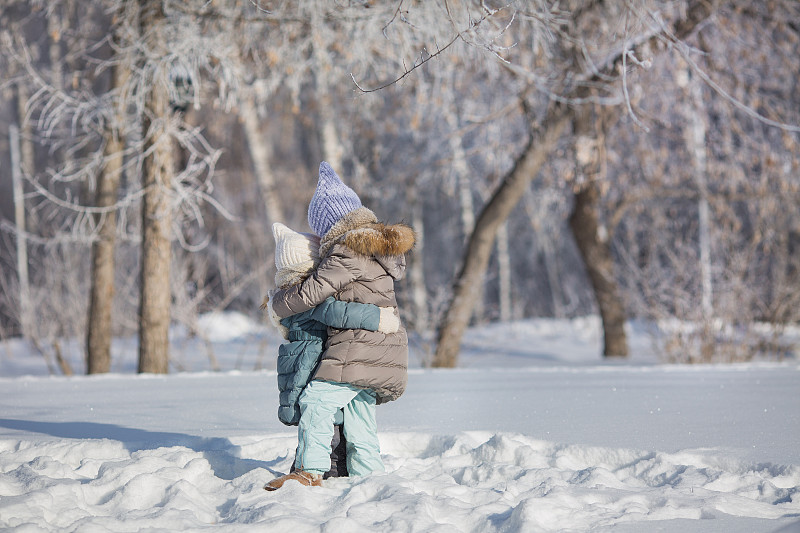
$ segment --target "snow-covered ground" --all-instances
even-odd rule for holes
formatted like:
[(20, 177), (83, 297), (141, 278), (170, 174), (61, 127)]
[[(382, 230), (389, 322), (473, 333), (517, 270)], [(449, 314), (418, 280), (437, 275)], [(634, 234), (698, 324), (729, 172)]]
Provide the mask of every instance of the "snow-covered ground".
[[(424, 345), (414, 343), (408, 390), (400, 400), (377, 408), (381, 445), (387, 472), (362, 478), (328, 480), (320, 489), (291, 484), (272, 494), (261, 489), (266, 481), (289, 469), (296, 442), (296, 431), (278, 423), (274, 363), (279, 337), (237, 314), (205, 316), (203, 323), (219, 372), (213, 372), (207, 343), (173, 334), (174, 373), (166, 376), (135, 376), (135, 340), (115, 341), (113, 373), (100, 376), (50, 377), (43, 359), (19, 341), (0, 342), (0, 531), (198, 531), (215, 528), (225, 531), (328, 532), (530, 532), (545, 531), (681, 532), (800, 532), (800, 363), (796, 357), (780, 363), (694, 366), (659, 365), (641, 331), (630, 328), (634, 355), (626, 363), (601, 360), (599, 327), (595, 319), (568, 321), (537, 320), (475, 328), (466, 337), (459, 370), (423, 370)], [(74, 369), (81, 370), (79, 350), (66, 348)]]

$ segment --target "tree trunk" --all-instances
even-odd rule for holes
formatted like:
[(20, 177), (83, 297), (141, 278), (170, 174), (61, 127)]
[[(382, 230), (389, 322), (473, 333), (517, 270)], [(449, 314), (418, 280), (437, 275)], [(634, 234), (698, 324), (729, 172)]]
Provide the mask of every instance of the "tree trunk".
[[(173, 173), (172, 162), (172, 142), (162, 122), (169, 119), (169, 97), (165, 81), (156, 78), (149, 94), (143, 119), (144, 138), (144, 153), (149, 153), (143, 163), (143, 185), (145, 189), (142, 211), (142, 251), (138, 372), (168, 373), (168, 358), (171, 293), (170, 286), (171, 245), (170, 240), (171, 213), (169, 203)], [(141, 35), (149, 35), (148, 48), (153, 51), (165, 51), (165, 43), (159, 41), (159, 32), (150, 31), (162, 23), (164, 17), (161, 1), (140, 1)]]
[(245, 98), (241, 105), (241, 116), (250, 154), (253, 161), (254, 169), (266, 212), (267, 220), (267, 227), (271, 228), (273, 223), (285, 221), (283, 210), (277, 194), (276, 180), (270, 162), (269, 148), (260, 129), (260, 122), (255, 104), (252, 98)]
[(689, 129), (687, 142), (689, 151), (692, 155), (694, 175), (699, 194), (698, 203), (698, 237), (701, 296), (702, 325), (699, 343), (701, 361), (706, 362), (712, 360), (716, 347), (716, 341), (712, 325), (714, 317), (711, 246), (711, 220), (707, 179), (708, 168), (707, 157), (707, 132), (706, 115), (703, 111), (703, 99), (701, 82), (693, 75), (692, 69), (687, 69), (690, 99), (687, 109)]
[[(458, 200), (463, 242), (466, 246), (475, 227), (475, 208), (473, 198), (473, 186), (470, 177), (467, 155), (464, 148), (462, 135), (459, 133), (460, 123), (459, 111), (457, 103), (452, 100), (447, 107), (447, 112), (445, 116), (450, 132), (449, 139), (449, 146), (453, 155), (451, 168)], [(483, 306), (473, 304), (473, 312), (472, 317), (479, 322), (483, 314)], [(482, 283), (479, 293), (475, 298), (475, 302), (485, 302), (487, 297)], [(454, 263), (454, 274), (458, 265)]]
[(553, 225), (547, 223), (546, 219), (550, 210), (543, 208), (538, 200), (533, 198), (532, 192), (528, 188), (524, 205), (531, 227), (536, 239), (538, 253), (541, 253), (548, 282), (551, 297), (553, 318), (563, 318), (565, 314), (565, 305), (558, 273), (558, 265), (556, 259), (556, 251), (553, 243), (560, 238), (556, 229)]
[[(334, 107), (336, 103), (332, 97), (333, 93), (330, 77), (333, 70), (327, 44), (323, 41), (322, 32), (314, 32), (312, 49), (313, 59), (316, 68), (314, 69), (315, 95), (318, 105), (319, 129), (320, 140), (324, 159), (338, 172), (343, 172), (344, 149), (336, 123), (336, 117)], [(323, 25), (322, 10), (315, 10), (312, 19), (312, 27), (319, 27)]]
[[(34, 131), (33, 126), (27, 115), (27, 106), (30, 98), (29, 87), (23, 82), (17, 83), (17, 109), (19, 122), (19, 155), (17, 169), (21, 171), (21, 176), (23, 180), (32, 177), (36, 171), (36, 149), (33, 141), (34, 137)], [(31, 210), (26, 213), (27, 217), (26, 228), (28, 232), (35, 233), (38, 226), (38, 210)]]
[(65, 31), (69, 29), (68, 25), (70, 12), (70, 5), (61, 5), (61, 10), (51, 13), (47, 20), (47, 29), (50, 40), (48, 52), (49, 54), (51, 77), (50, 75), (52, 85), (57, 88), (63, 88), (63, 67), (62, 63), (63, 59), (61, 51), (61, 38)]
[(409, 271), (409, 280), (411, 284), (411, 298), (414, 311), (411, 323), (416, 331), (422, 332), (430, 330), (428, 315), (428, 302), (424, 270), (424, 254), (425, 250), (424, 235), (424, 222), (422, 202), (418, 198), (416, 183), (412, 183), (407, 190), (406, 199), (407, 205), (411, 206), (412, 227), (416, 234), (413, 256), (410, 260)]
[[(576, 193), (574, 207), (569, 219), (570, 226), (583, 259), (596, 297), (603, 325), (604, 335), (604, 357), (617, 356), (624, 357), (628, 355), (628, 345), (624, 328), (625, 320), (625, 311), (613, 273), (613, 259), (605, 230), (601, 225), (597, 214), (600, 192), (593, 174), (597, 171), (591, 167), (597, 164), (590, 159), (599, 156), (597, 149), (603, 145), (597, 141), (591, 117), (591, 108), (587, 105), (573, 109), (574, 134), (576, 138), (576, 156), (579, 173), (584, 174), (581, 188)], [(717, 1), (700, 1), (690, 3), (683, 18), (675, 23), (673, 34), (678, 40), (687, 37), (700, 23), (708, 18), (717, 7)], [(611, 69), (616, 69), (623, 58), (620, 54), (611, 65)], [(652, 37), (649, 41), (653, 41), (658, 37)]]
[(703, 103), (702, 88), (699, 81), (693, 75), (689, 68), (688, 73), (691, 102), (688, 107), (688, 118), (690, 132), (688, 136), (689, 149), (694, 163), (694, 176), (699, 191), (698, 214), (699, 249), (701, 280), (701, 302), (704, 322), (708, 323), (713, 317), (713, 292), (712, 277), (709, 197), (706, 177), (708, 172), (707, 153), (707, 128), (703, 111)]
[(558, 268), (556, 260), (556, 251), (550, 236), (545, 235), (540, 238), (539, 249), (541, 251), (550, 290), (552, 306), (552, 313), (555, 318), (563, 318), (566, 316), (564, 298), (562, 295), (562, 290), (558, 273)]
[(449, 108), (445, 118), (450, 129), (449, 146), (453, 155), (452, 170), (460, 207), (460, 216), (464, 242), (466, 243), (475, 226), (475, 212), (473, 200), (472, 184), (470, 179), (466, 153), (463, 146), (462, 137), (458, 131), (460, 126), (457, 107), (454, 102)]
[(496, 252), (497, 250), (499, 292), (499, 317), (501, 322), (506, 322), (512, 320), (513, 316), (512, 303), (511, 264), (508, 231), (508, 225), (504, 222), (498, 230)]
[[(112, 315), (114, 288), (116, 229), (116, 209), (110, 209), (102, 214), (94, 215), (98, 228), (98, 235), (92, 246), (90, 302), (87, 329), (87, 373), (92, 374), (109, 372), (111, 363)], [(123, 164), (124, 140), (120, 138), (118, 130), (113, 126), (106, 131), (106, 144), (104, 150), (105, 165), (98, 179), (95, 201), (96, 207), (107, 208), (113, 207), (117, 200)], [(118, 66), (113, 69), (112, 89), (120, 89), (124, 84), (128, 75)], [(124, 112), (120, 110), (116, 119), (117, 124), (122, 124), (125, 118)]]
[(600, 195), (596, 182), (590, 181), (575, 195), (574, 206), (569, 219), (569, 224), (584, 262), (597, 302), (602, 322), (604, 337), (604, 357), (617, 356), (624, 357), (628, 355), (627, 337), (624, 329), (625, 313), (613, 272), (613, 260), (607, 238), (604, 234), (596, 213)]
[(542, 123), (543, 127), (539, 132), (531, 135), (528, 144), (508, 175), (503, 178), (491, 198), (481, 212), (468, 242), (461, 270), (455, 281), (453, 298), (439, 328), (436, 351), (433, 362), (434, 367), (453, 367), (457, 365), (461, 339), (468, 325), (475, 303), (481, 294), (484, 276), (498, 229), (521, 199), (525, 189), (539, 170), (558, 141), (568, 121), (568, 115), (563, 105), (553, 105)]
[(24, 338), (29, 338), (31, 331), (30, 322), (31, 310), (27, 247), (25, 206), (24, 201), (24, 189), (21, 169), (20, 140), (19, 128), (12, 123), (9, 127), (9, 139), (11, 162), (11, 168), (15, 215), (17, 255), (17, 272), (19, 280), (19, 320), (21, 332)]
[(573, 108), (572, 118), (575, 141), (576, 181), (581, 185), (575, 196), (573, 209), (569, 219), (569, 224), (581, 255), (595, 295), (601, 318), (604, 335), (604, 356), (628, 356), (627, 338), (624, 328), (626, 317), (624, 308), (614, 274), (614, 264), (607, 233), (600, 221), (599, 213), (600, 191), (598, 183), (602, 163), (605, 140), (595, 118), (592, 105), (586, 104)]

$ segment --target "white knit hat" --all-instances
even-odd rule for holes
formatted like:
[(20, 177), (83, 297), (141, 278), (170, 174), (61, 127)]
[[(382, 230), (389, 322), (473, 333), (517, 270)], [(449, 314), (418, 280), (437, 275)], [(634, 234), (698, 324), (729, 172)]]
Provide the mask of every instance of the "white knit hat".
[(320, 261), (319, 253), (320, 239), (315, 235), (297, 232), (280, 223), (274, 223), (272, 229), (276, 244), (275, 251), (275, 264), (278, 271), (276, 275), (276, 283), (279, 278), (285, 280), (287, 272), (300, 273), (307, 273), (314, 269)]

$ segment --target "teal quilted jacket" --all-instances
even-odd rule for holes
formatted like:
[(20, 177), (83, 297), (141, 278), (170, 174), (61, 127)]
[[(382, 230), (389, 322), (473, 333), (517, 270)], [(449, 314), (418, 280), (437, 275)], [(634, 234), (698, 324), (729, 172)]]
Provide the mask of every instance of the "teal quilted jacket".
[(300, 418), (299, 397), (307, 384), (312, 379), (320, 360), (329, 327), (336, 329), (362, 329), (372, 331), (378, 331), (380, 319), (380, 309), (377, 305), (339, 301), (329, 296), (324, 302), (309, 310), (282, 319), (281, 324), (288, 329), (288, 341), (280, 346), (277, 364), (280, 404), (278, 410), (278, 419), (286, 425), (298, 425)]

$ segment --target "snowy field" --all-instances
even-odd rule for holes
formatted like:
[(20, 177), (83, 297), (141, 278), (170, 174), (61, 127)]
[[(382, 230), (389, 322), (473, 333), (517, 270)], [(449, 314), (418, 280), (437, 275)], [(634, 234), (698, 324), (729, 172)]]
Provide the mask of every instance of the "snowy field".
[[(381, 445), (387, 473), (360, 478), (329, 480), (319, 489), (290, 484), (273, 494), (262, 490), (264, 483), (290, 468), (297, 434), (278, 422), (274, 362), (280, 338), (236, 314), (204, 317), (203, 329), (211, 345), (173, 332), (174, 372), (167, 376), (135, 376), (135, 341), (117, 340), (112, 374), (99, 376), (49, 377), (45, 361), (17, 340), (0, 343), (0, 531), (222, 531), (329, 532), (547, 532), (551, 531), (674, 532), (800, 532), (800, 361), (700, 366), (659, 365), (642, 333), (631, 328), (633, 356), (624, 363), (602, 361), (597, 320), (529, 321), (473, 329), (466, 337), (459, 370), (424, 370), (424, 348), (415, 344), (407, 393), (398, 401), (377, 408)], [(74, 369), (82, 371), (79, 350), (66, 348)], [(210, 345), (219, 371), (211, 371)]]

